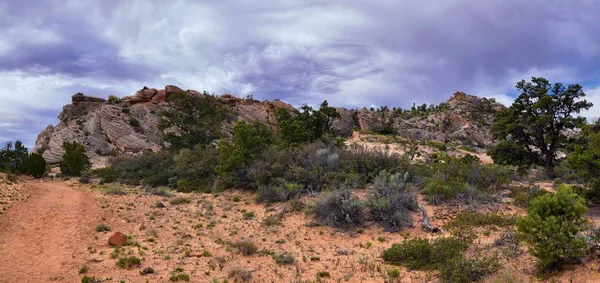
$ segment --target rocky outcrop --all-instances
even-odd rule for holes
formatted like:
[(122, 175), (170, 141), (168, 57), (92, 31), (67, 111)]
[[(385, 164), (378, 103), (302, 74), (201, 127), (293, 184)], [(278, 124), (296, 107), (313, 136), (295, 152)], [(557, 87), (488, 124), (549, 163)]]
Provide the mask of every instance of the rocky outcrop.
[(496, 113), (506, 107), (494, 101), (466, 94), (462, 92), (456, 92), (449, 100), (432, 109), (424, 111), (409, 111), (393, 109), (379, 110), (369, 110), (365, 108), (357, 110), (338, 109), (341, 115), (341, 120), (334, 123), (335, 127), (339, 128), (341, 133), (347, 133), (350, 126), (356, 130), (370, 132), (378, 132), (383, 131), (386, 125), (399, 135), (412, 140), (426, 140), (439, 141), (450, 140), (460, 144), (483, 148), (487, 148), (494, 144), (490, 131), (491, 124)]
[[(161, 90), (145, 87), (138, 91), (135, 95), (123, 97), (120, 101), (111, 103), (103, 99), (85, 95), (79, 93), (72, 96), (72, 103), (63, 107), (63, 111), (59, 114), (60, 123), (55, 126), (50, 125), (37, 136), (35, 150), (42, 153), (47, 162), (52, 163), (60, 162), (63, 154), (62, 145), (64, 141), (76, 141), (84, 145), (94, 167), (101, 167), (107, 164), (112, 156), (120, 154), (134, 154), (147, 149), (160, 150), (164, 147), (160, 132), (157, 127), (159, 119), (158, 112), (168, 107), (167, 98), (174, 93), (186, 92), (191, 95), (206, 95), (193, 90), (185, 91), (175, 86), (169, 85)], [(236, 122), (242, 120), (253, 122), (257, 121), (269, 126), (273, 131), (277, 131), (276, 111), (280, 108), (296, 111), (294, 107), (279, 100), (262, 102), (254, 100), (237, 98), (230, 95), (224, 95), (220, 97), (222, 103), (230, 108), (232, 114), (229, 120), (223, 127), (224, 131), (229, 131)]]
[[(190, 95), (207, 95), (193, 90), (184, 90), (176, 86), (169, 85), (162, 89), (144, 87), (133, 95), (110, 101), (78, 93), (72, 96), (72, 103), (63, 107), (63, 111), (59, 115), (60, 123), (55, 126), (50, 125), (38, 135), (35, 148), (50, 163), (60, 162), (63, 154), (62, 145), (64, 141), (76, 141), (84, 145), (95, 167), (101, 167), (107, 164), (112, 156), (123, 154), (135, 154), (147, 149), (160, 150), (164, 147), (160, 132), (157, 128), (159, 111), (168, 107), (168, 99), (171, 94), (184, 92)], [(357, 110), (336, 108), (341, 117), (332, 124), (338, 135), (350, 136), (354, 130), (379, 132), (392, 129), (396, 133), (409, 139), (443, 141), (449, 139), (456, 142), (478, 147), (487, 147), (493, 144), (489, 130), (494, 115), (505, 107), (493, 101), (457, 92), (448, 101), (433, 109), (425, 111), (408, 111), (395, 109), (371, 110), (364, 108)], [(233, 125), (239, 121), (258, 122), (265, 124), (274, 132), (278, 132), (277, 110), (282, 108), (294, 112), (298, 112), (294, 107), (280, 100), (270, 101), (258, 101), (250, 98), (244, 99), (223, 93), (218, 99), (232, 111), (222, 128), (225, 134), (230, 133)]]

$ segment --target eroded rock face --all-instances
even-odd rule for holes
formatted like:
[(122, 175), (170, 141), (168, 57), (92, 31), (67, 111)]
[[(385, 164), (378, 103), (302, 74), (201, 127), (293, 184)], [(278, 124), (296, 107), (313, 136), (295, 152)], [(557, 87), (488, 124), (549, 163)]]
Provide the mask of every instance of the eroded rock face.
[[(64, 106), (59, 118), (61, 122), (55, 126), (50, 125), (39, 134), (36, 143), (35, 150), (42, 153), (48, 163), (58, 163), (63, 156), (62, 144), (66, 141), (75, 141), (84, 145), (94, 168), (106, 166), (113, 155), (122, 154), (136, 154), (148, 149), (155, 151), (161, 150), (164, 145), (157, 126), (159, 119), (158, 113), (169, 106), (167, 100), (171, 94), (184, 92), (190, 95), (206, 95), (194, 90), (183, 90), (176, 86), (168, 85), (162, 90), (145, 87), (131, 96), (123, 97), (121, 102), (112, 104), (101, 98), (89, 96), (79, 93), (72, 96), (72, 104)], [(448, 139), (473, 146), (488, 147), (493, 144), (489, 130), (494, 115), (505, 107), (490, 100), (457, 92), (446, 103), (445, 110), (432, 112), (424, 116), (405, 118), (393, 111), (371, 111), (365, 108), (354, 110), (337, 108), (341, 118), (333, 122), (333, 127), (339, 135), (350, 136), (354, 130), (375, 131), (382, 129), (384, 123), (390, 123), (396, 133), (409, 139), (442, 141)], [(260, 101), (238, 98), (228, 94), (219, 97), (220, 101), (231, 110), (228, 120), (222, 124), (223, 134), (229, 135), (234, 124), (239, 121), (258, 122), (265, 124), (274, 132), (278, 132), (277, 109), (284, 108), (296, 114), (297, 110), (291, 105), (279, 100), (271, 101)]]
[[(124, 97), (120, 103), (112, 104), (103, 99), (84, 95), (79, 93), (72, 96), (72, 104), (64, 106), (59, 118), (61, 122), (55, 126), (50, 125), (37, 136), (35, 150), (42, 153), (47, 162), (56, 163), (60, 161), (63, 155), (62, 144), (66, 141), (75, 141), (84, 145), (94, 168), (105, 166), (114, 154), (135, 154), (147, 149), (156, 151), (161, 150), (164, 146), (160, 132), (157, 127), (159, 119), (158, 113), (169, 106), (166, 100), (170, 94), (185, 92), (191, 95), (205, 95), (199, 92), (191, 90), (185, 91), (176, 86), (168, 85), (162, 90), (145, 87), (138, 91), (135, 95)], [(291, 111), (296, 111), (294, 107), (281, 101), (263, 102), (238, 98), (228, 95), (224, 95), (219, 99), (233, 111), (228, 120), (223, 126), (224, 132), (230, 132), (233, 124), (241, 120), (252, 122), (258, 121), (270, 127), (273, 131), (277, 131), (276, 111), (280, 108), (285, 108)]]

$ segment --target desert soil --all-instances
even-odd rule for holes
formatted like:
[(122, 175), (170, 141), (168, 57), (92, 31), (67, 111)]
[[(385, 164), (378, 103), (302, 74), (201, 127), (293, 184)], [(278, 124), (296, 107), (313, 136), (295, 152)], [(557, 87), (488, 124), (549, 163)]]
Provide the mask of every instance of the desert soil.
[[(447, 232), (433, 235), (418, 229), (419, 212), (413, 214), (414, 226), (397, 233), (386, 232), (373, 222), (349, 231), (314, 225), (312, 216), (299, 211), (291, 211), (288, 203), (268, 207), (254, 202), (255, 194), (233, 189), (219, 194), (177, 194), (167, 197), (152, 195), (137, 188), (125, 188), (126, 195), (108, 195), (103, 193), (105, 187), (96, 185), (82, 185), (75, 181), (29, 179), (17, 186), (0, 185), (0, 191), (15, 193), (14, 202), (0, 216), (0, 282), (78, 282), (85, 275), (107, 282), (168, 282), (172, 275), (182, 273), (190, 275), (190, 282), (236, 282), (244, 272), (251, 275), (251, 282), (317, 282), (317, 272), (328, 271), (331, 277), (318, 279), (322, 282), (391, 282), (386, 271), (396, 267), (402, 272), (398, 282), (436, 282), (435, 272), (412, 271), (386, 264), (380, 258), (382, 251), (405, 238), (448, 236)], [(502, 268), (497, 274), (487, 278), (485, 282), (536, 282), (534, 261), (522, 245), (520, 255), (515, 258), (501, 258)], [(584, 262), (551, 279), (560, 282), (600, 282), (597, 259), (589, 259)], [(493, 241), (506, 229), (495, 227), (477, 228), (478, 237), (469, 253), (494, 253)], [(451, 206), (426, 206), (433, 224), (440, 227), (465, 207)], [(129, 235), (133, 244), (117, 250), (107, 244), (108, 238), (116, 231)], [(248, 256), (241, 255), (230, 243), (249, 241), (255, 243), (258, 249), (256, 254)], [(142, 261), (141, 265), (126, 269), (116, 266), (117, 259), (127, 256), (138, 256)], [(479, 210), (499, 210), (511, 213), (524, 214), (523, 210), (507, 203), (492, 207), (479, 207)], [(270, 254), (290, 253), (294, 258), (295, 263), (284, 265), (278, 264), (271, 258)], [(270, 215), (275, 215), (285, 210), (281, 225), (267, 226), (262, 222)], [(95, 232), (95, 226), (103, 222), (112, 228), (110, 232)], [(146, 276), (139, 273), (145, 267), (152, 267), (155, 272)], [(85, 274), (79, 274), (82, 266), (88, 267)], [(356, 195), (363, 196), (367, 191), (359, 190)], [(186, 202), (173, 201), (182, 197)], [(165, 207), (156, 206), (160, 201)]]

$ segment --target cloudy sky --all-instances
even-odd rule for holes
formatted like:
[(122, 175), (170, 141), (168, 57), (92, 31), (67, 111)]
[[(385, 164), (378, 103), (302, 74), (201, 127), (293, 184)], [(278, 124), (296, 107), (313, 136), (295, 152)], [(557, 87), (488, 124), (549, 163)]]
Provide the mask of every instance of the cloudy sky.
[(597, 105), (585, 116), (600, 117), (600, 15), (600, 2), (592, 0), (571, 1), (545, 0), (492, 1), (452, 0), (437, 1), (409, 0), (236, 1), (218, 0), (192, 1), (112, 1), (106, 0), (48, 1), (0, 1), (0, 141), (21, 139), (31, 148), (38, 132), (49, 124), (56, 124), (62, 106), (69, 103), (71, 95), (78, 92), (104, 97), (113, 94), (120, 96), (130, 95), (143, 86), (161, 88), (170, 83), (186, 89), (205, 90), (216, 93), (228, 92), (238, 96), (250, 94), (260, 100), (279, 98), (295, 105), (306, 103), (315, 104), (326, 98), (334, 106), (355, 107), (384, 105), (406, 107), (414, 103), (440, 103), (457, 90), (510, 103), (516, 81), (542, 75), (552, 81), (582, 84), (590, 100)]

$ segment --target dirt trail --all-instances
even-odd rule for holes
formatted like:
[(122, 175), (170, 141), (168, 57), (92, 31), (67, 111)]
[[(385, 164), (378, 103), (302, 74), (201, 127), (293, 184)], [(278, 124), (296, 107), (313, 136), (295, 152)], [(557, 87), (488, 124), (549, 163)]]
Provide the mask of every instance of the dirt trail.
[(86, 250), (87, 243), (94, 235), (94, 228), (99, 222), (101, 213), (100, 206), (94, 194), (82, 189), (70, 187), (59, 181), (28, 180), (26, 186), (32, 197), (22, 203), (17, 204), (0, 217), (0, 282), (75, 282), (79, 281), (78, 267), (84, 263), (86, 254), (81, 252)]

